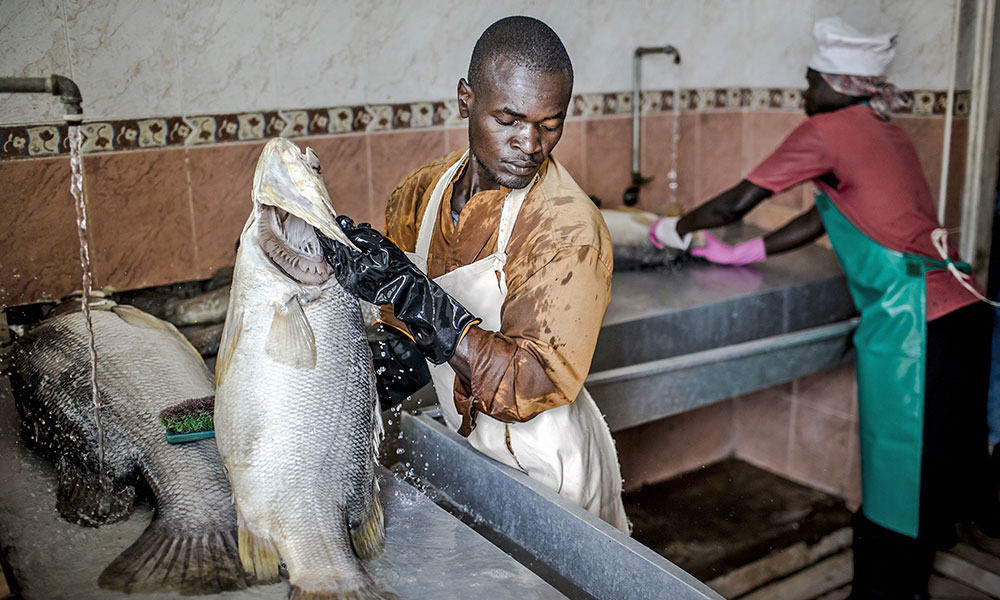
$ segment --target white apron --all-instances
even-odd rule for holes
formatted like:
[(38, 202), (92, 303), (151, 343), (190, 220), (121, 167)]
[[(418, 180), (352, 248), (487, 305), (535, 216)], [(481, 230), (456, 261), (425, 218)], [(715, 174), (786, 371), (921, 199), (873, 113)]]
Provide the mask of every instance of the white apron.
[[(526, 423), (505, 423), (483, 414), (477, 415), (477, 425), (468, 438), (470, 444), (484, 454), (509, 466), (520, 470), (626, 533), (629, 527), (621, 498), (622, 478), (613, 439), (601, 413), (584, 387), (573, 403), (542, 412)], [(488, 257), (458, 268), (433, 280), (482, 321), (479, 326), (488, 331), (499, 330), (501, 309), (508, 292), (504, 268), (507, 259), (506, 247), (523, 200), (537, 179), (524, 188), (510, 191), (503, 202), (496, 252)], [(439, 178), (419, 225), (416, 253), (406, 253), (422, 271), (426, 272), (429, 246), (443, 193), (468, 155), (468, 151)], [(463, 422), (454, 404), (453, 390), (455, 373), (448, 363), (437, 365), (427, 362), (445, 422), (455, 431)]]

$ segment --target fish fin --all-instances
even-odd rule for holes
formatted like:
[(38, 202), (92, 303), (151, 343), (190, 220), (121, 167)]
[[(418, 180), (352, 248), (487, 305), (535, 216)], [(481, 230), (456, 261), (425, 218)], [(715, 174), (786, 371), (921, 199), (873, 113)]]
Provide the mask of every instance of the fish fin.
[(280, 563), (280, 555), (271, 537), (262, 536), (251, 531), (245, 520), (240, 513), (237, 505), (239, 543), (238, 544), (240, 560), (245, 571), (256, 583), (266, 584), (280, 581), (279, 567)]
[(318, 591), (304, 590), (293, 583), (289, 593), (288, 600), (399, 600), (399, 597), (393, 593), (379, 588), (376, 584), (373, 583), (368, 586), (344, 592), (328, 590), (324, 591)]
[(266, 353), (269, 357), (277, 362), (291, 366), (298, 369), (311, 369), (315, 367), (317, 350), (314, 334), (297, 296), (292, 296), (285, 304), (275, 306), (274, 312), (265, 346)]
[(121, 521), (129, 517), (134, 507), (136, 491), (134, 486), (126, 481), (109, 478), (106, 474), (101, 475), (86, 467), (61, 457), (57, 464), (58, 473), (57, 510), (65, 520), (80, 525), (94, 527)]
[(378, 486), (374, 485), (372, 500), (368, 509), (368, 514), (363, 518), (349, 524), (349, 533), (353, 549), (359, 558), (367, 560), (380, 555), (384, 547), (385, 531), (383, 511), (378, 493)]
[(172, 590), (184, 595), (207, 594), (248, 588), (247, 577), (240, 563), (235, 531), (230, 529), (221, 529), (178, 535), (175, 527), (156, 516), (140, 537), (108, 565), (99, 576), (98, 583), (101, 588), (129, 593), (145, 593)]
[(243, 311), (233, 296), (227, 310), (227, 315), (217, 354), (217, 359), (215, 373), (215, 381), (217, 388), (221, 385), (226, 372), (229, 367), (240, 338), (243, 325)]
[(201, 357), (197, 350), (183, 334), (172, 324), (147, 313), (133, 306), (119, 304), (111, 307), (111, 311), (128, 324), (135, 327), (149, 329), (159, 330), (173, 334), (174, 336), (198, 356)]

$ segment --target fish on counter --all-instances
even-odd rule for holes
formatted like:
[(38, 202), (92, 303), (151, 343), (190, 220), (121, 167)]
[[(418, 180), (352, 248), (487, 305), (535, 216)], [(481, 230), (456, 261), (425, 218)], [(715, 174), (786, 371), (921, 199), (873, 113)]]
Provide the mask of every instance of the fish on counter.
[(142, 489), (152, 491), (155, 514), (145, 532), (100, 573), (98, 584), (105, 589), (134, 593), (174, 591), (184, 594), (205, 594), (245, 588), (248, 584), (238, 556), (235, 513), (219, 453), (213, 439), (178, 445), (168, 444), (157, 415), (165, 408), (188, 399), (213, 395), (213, 377), (194, 348), (172, 325), (134, 307), (103, 299), (92, 302), (91, 314), (95, 339), (103, 437), (103, 468), (100, 464), (100, 439), (90, 386), (91, 363), (86, 323), (79, 301), (65, 304), (15, 342), (9, 357), (9, 373), (21, 422), (21, 436), (53, 460), (58, 471), (57, 508), (66, 520), (89, 527), (127, 520)]
[(667, 247), (658, 248), (650, 241), (649, 232), (652, 225), (661, 215), (652, 212), (629, 208), (618, 208), (614, 209), (601, 209), (600, 211), (608, 228), (613, 247), (614, 263), (614, 271), (648, 270), (668, 268), (686, 261), (692, 257), (686, 252)]
[(197, 325), (210, 325), (224, 322), (230, 294), (230, 285), (224, 285), (215, 289), (190, 298), (179, 299), (175, 298), (168, 299), (164, 306), (166, 320), (179, 327)]
[(264, 147), (256, 168), (252, 192), (253, 208), (243, 231), (237, 255), (227, 316), (216, 365), (215, 433), (232, 487), (239, 525), (239, 546), (244, 568), (262, 582), (278, 581), (281, 561), (287, 566), (291, 598), (396, 598), (372, 579), (359, 559), (373, 558), (383, 550), (385, 530), (375, 470), (382, 429), (371, 357), (358, 300), (341, 287), (325, 261), (313, 227), (353, 247), (334, 220), (335, 212), (319, 173), (318, 159), (310, 149), (303, 153), (289, 140), (275, 137)]

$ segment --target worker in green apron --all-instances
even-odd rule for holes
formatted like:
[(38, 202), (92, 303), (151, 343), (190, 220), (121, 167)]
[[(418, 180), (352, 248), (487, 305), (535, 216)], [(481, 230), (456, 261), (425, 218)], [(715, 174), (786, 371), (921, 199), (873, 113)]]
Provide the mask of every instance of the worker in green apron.
[(745, 180), (682, 217), (660, 219), (649, 231), (654, 244), (690, 249), (691, 232), (735, 222), (764, 199), (807, 181), (816, 184), (815, 206), (773, 233), (729, 247), (705, 232), (705, 245), (690, 252), (718, 264), (745, 265), (810, 242), (826, 232), (842, 266), (861, 319), (855, 334), (863, 503), (854, 520), (854, 578), (851, 598), (925, 598), (935, 550), (955, 544), (955, 523), (971, 522), (993, 537), (999, 535), (997, 500), (988, 477), (986, 410), (992, 310), (976, 298), (983, 290), (965, 272), (936, 217), (934, 203), (914, 148), (903, 130), (889, 118), (892, 110), (907, 106), (908, 98), (881, 77), (896, 47), (894, 34), (864, 35), (834, 17), (815, 24), (816, 50), (809, 63), (804, 104), (808, 117)]

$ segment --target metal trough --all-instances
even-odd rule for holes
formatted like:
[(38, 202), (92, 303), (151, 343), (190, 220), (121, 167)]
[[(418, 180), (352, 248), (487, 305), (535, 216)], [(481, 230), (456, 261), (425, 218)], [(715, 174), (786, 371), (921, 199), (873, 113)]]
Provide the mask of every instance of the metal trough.
[(462, 513), (494, 542), (530, 566), (569, 597), (615, 600), (644, 599), (722, 599), (720, 595), (663, 557), (519, 471), (497, 462), (477, 452), (461, 437), (430, 416), (433, 411), (415, 415), (402, 412), (398, 444), (413, 475), (444, 497), (438, 500)]

